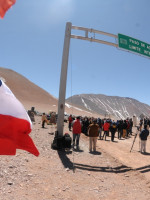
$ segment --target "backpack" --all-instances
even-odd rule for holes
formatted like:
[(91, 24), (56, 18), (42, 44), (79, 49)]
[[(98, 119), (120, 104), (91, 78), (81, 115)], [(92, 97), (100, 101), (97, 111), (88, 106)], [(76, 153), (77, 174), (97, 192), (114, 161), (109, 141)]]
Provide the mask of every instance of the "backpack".
[(115, 129), (116, 127), (116, 125), (111, 126)]

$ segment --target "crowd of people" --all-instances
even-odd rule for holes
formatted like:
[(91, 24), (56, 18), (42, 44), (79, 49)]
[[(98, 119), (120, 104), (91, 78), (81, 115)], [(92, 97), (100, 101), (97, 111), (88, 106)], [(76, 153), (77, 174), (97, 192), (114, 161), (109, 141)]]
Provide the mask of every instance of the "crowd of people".
[[(75, 119), (71, 114), (68, 119), (68, 125), (69, 131), (73, 131), (73, 149), (75, 145), (78, 150), (79, 148), (79, 144), (80, 134), (83, 133), (88, 136), (89, 136), (89, 152), (96, 151), (96, 145), (97, 139), (103, 140), (104, 139), (106, 140), (108, 136), (111, 136), (111, 141), (114, 142), (115, 134), (117, 134), (117, 136), (116, 136), (119, 140), (122, 138), (127, 138), (131, 136), (133, 132), (132, 130), (133, 126), (133, 122), (132, 118), (128, 118), (125, 120), (119, 120), (115, 121), (110, 119), (103, 118), (105, 119), (96, 118), (80, 117), (79, 116)], [(140, 150), (142, 154), (146, 152), (146, 143), (149, 133), (150, 119), (146, 118), (142, 120), (141, 119), (138, 127), (140, 132), (139, 136), (141, 140), (141, 146)]]
[[(69, 131), (72, 131), (73, 135), (73, 148), (77, 147), (75, 148), (79, 151), (79, 146), (80, 134), (83, 133), (87, 136), (89, 137), (89, 152), (96, 151), (96, 147), (97, 139), (102, 140), (107, 140), (107, 137), (111, 137), (111, 140), (113, 143), (116, 136), (119, 140), (123, 138), (125, 139), (131, 137), (133, 132), (132, 130), (133, 128), (133, 122), (132, 118), (128, 118), (125, 120), (117, 120), (115, 121), (111, 119), (107, 118), (101, 119), (102, 118), (84, 117), (79, 116), (75, 118), (74, 116), (70, 115), (68, 118), (68, 125)], [(141, 119), (137, 127), (139, 132), (139, 136), (141, 140), (141, 144), (140, 149), (141, 153), (145, 153), (146, 151), (146, 144), (147, 138), (149, 134), (150, 120), (149, 118), (143, 118), (145, 119)], [(51, 117), (48, 121), (46, 114), (44, 113), (43, 112), (42, 119), (42, 128), (46, 127), (45, 126), (45, 123), (56, 123), (56, 119), (54, 114), (52, 113)]]

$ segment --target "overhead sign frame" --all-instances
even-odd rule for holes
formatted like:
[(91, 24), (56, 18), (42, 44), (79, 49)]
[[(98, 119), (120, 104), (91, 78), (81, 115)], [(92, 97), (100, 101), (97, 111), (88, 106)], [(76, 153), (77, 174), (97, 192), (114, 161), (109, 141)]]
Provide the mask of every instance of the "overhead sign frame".
[[(67, 76), (68, 62), (70, 40), (71, 38), (85, 40), (92, 42), (100, 43), (105, 44), (112, 46), (132, 52), (139, 54), (137, 55), (142, 55), (147, 57), (150, 58), (150, 44), (141, 41), (131, 37), (121, 34), (116, 35), (97, 30), (87, 28), (83, 27), (73, 26), (71, 22), (67, 22), (66, 25), (65, 35), (63, 52), (61, 70), (60, 83), (59, 94), (58, 107), (58, 111), (57, 128), (58, 136), (63, 136), (64, 118), (65, 103), (66, 85)], [(114, 43), (98, 39), (95, 38), (95, 34), (100, 34), (112, 37), (115, 39), (118, 39), (118, 43), (116, 42)], [(77, 35), (72, 35), (71, 32), (72, 28), (73, 29), (85, 32), (85, 36)], [(88, 33), (94, 33), (93, 37), (89, 37)]]

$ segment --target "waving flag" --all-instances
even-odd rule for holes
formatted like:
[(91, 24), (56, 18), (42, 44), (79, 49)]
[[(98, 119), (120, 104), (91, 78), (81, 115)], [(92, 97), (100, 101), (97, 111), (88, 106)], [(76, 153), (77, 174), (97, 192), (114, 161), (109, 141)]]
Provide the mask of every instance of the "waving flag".
[(39, 155), (39, 153), (37, 149), (29, 135), (31, 131), (31, 127), (32, 125), (29, 117), (26, 111), (23, 106), (17, 99), (11, 91), (1, 79), (0, 82), (0, 155), (15, 155), (16, 153), (16, 149), (20, 149), (25, 150), (37, 156)]
[(14, 4), (15, 4), (16, 0), (0, 0), (0, 17), (3, 18), (7, 10)]

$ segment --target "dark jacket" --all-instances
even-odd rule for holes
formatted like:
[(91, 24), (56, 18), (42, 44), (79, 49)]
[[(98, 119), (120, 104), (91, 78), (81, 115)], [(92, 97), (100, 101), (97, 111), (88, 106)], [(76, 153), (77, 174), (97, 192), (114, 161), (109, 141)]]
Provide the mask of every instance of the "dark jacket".
[(148, 134), (149, 136), (149, 131), (147, 129), (143, 129), (140, 134), (141, 135), (139, 135), (141, 140), (147, 140)]
[(113, 133), (115, 133), (117, 129), (117, 126), (114, 124), (113, 123), (110, 127), (110, 131)]
[(118, 125), (117, 126), (118, 130), (122, 130), (123, 128), (123, 121), (119, 121)]
[(123, 129), (127, 129), (127, 124), (125, 120), (123, 123)]

